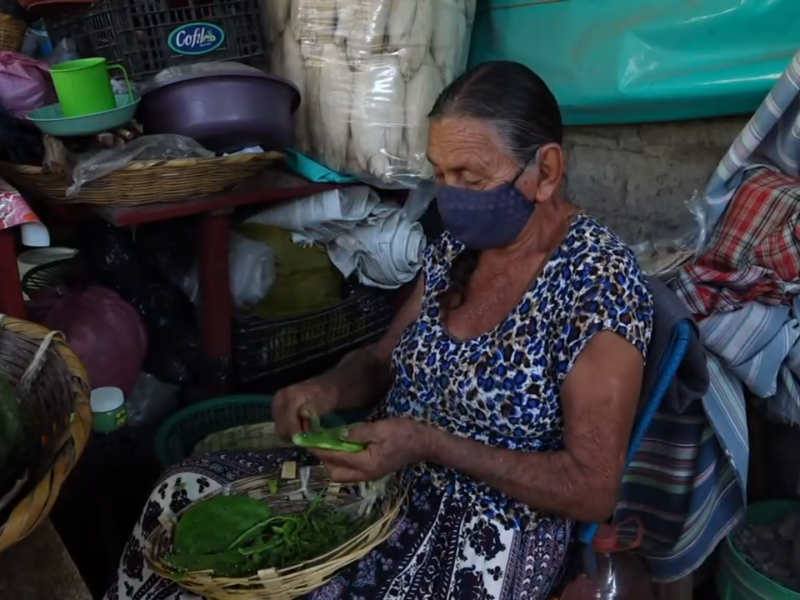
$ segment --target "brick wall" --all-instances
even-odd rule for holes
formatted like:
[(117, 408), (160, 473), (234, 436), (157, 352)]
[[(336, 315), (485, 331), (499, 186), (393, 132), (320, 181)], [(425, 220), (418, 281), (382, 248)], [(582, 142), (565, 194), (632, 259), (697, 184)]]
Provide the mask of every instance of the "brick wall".
[(568, 128), (565, 146), (568, 156), (567, 186), (570, 197), (612, 227), (629, 243), (673, 236), (691, 224), (692, 218), (686, 206), (695, 191), (701, 191), (721, 158), (747, 121), (746, 117), (657, 124), (614, 126), (576, 127)]

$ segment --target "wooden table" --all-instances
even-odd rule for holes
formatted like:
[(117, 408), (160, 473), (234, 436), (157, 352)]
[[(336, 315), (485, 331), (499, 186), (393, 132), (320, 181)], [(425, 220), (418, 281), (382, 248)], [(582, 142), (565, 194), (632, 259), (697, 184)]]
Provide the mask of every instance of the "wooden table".
[(0, 555), (0, 598), (11, 600), (92, 600), (90, 593), (56, 531), (48, 520), (28, 537)]
[[(343, 186), (336, 184), (318, 184), (281, 170), (268, 170), (248, 180), (232, 191), (175, 203), (153, 204), (136, 207), (105, 207), (82, 205), (59, 205), (57, 213), (65, 218), (70, 218), (82, 211), (88, 211), (117, 227), (133, 226), (198, 215), (202, 218), (198, 242), (199, 260), (198, 274), (201, 298), (201, 333), (205, 357), (210, 363), (223, 366), (212, 371), (224, 370), (230, 365), (233, 307), (230, 292), (229, 255), (229, 231), (234, 208), (275, 203), (304, 197)], [(0, 313), (24, 319), (26, 315), (17, 269), (13, 230), (1, 230), (0, 238)], [(216, 389), (213, 393), (224, 393), (226, 389)]]

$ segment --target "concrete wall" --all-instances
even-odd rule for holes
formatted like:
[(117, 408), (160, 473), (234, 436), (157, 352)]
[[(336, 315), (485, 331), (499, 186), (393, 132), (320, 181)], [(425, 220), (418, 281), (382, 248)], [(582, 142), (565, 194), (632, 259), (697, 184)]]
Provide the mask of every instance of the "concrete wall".
[(567, 184), (570, 197), (613, 228), (629, 243), (675, 236), (693, 222), (686, 205), (696, 190), (702, 191), (709, 177), (730, 145), (747, 121), (747, 117), (723, 119), (656, 124), (616, 126), (576, 127), (568, 129), (565, 145), (568, 156)]

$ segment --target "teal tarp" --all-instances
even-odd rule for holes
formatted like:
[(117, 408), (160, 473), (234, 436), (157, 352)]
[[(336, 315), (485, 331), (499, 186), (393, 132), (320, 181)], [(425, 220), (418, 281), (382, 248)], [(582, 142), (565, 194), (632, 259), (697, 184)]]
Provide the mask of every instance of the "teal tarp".
[(479, 7), (472, 42), (470, 64), (496, 59), (521, 61), (542, 76), (557, 96), (567, 124), (595, 124), (677, 120), (754, 112), (800, 46), (800, 0), (565, 0), (530, 2), (507, 0), (478, 0)]

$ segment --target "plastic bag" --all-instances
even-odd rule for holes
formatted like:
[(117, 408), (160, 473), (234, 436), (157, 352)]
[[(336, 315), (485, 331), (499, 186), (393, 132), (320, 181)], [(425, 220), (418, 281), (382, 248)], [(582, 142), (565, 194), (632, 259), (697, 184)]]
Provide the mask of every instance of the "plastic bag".
[(253, 240), (267, 244), (273, 251), (276, 263), (276, 279), (268, 294), (251, 311), (267, 320), (294, 316), (329, 307), (341, 301), (343, 277), (331, 262), (325, 249), (319, 246), (301, 246), (294, 243), (290, 232), (276, 227), (254, 223), (244, 223), (241, 228), (242, 234)]
[(119, 388), (126, 394), (133, 390), (144, 360), (147, 347), (147, 339), (143, 321), (134, 308), (113, 291), (99, 286), (93, 286), (83, 291), (48, 290), (36, 297), (31, 303), (29, 308), (33, 320), (51, 329), (63, 332), (66, 336), (69, 345), (85, 366), (93, 388), (110, 386)]
[(141, 314), (147, 328), (150, 344), (143, 368), (164, 382), (176, 385), (192, 384), (198, 380), (204, 368), (199, 334), (193, 305), (189, 301), (178, 289), (154, 280), (151, 284), (138, 288), (127, 288), (122, 291), (123, 295)]
[(705, 198), (696, 191), (687, 205), (688, 212), (692, 217), (692, 224), (685, 233), (670, 239), (643, 242), (632, 247), (643, 270), (647, 274), (667, 281), (675, 277), (682, 268), (696, 259), (703, 251), (708, 241), (708, 218)]
[(1, 51), (0, 56), (0, 104), (13, 116), (22, 120), (29, 112), (48, 105), (56, 103), (57, 99), (48, 68), (46, 64), (24, 55), (10, 51)]
[(190, 384), (196, 381), (201, 373), (208, 373), (201, 354), (200, 335), (195, 316), (195, 308), (184, 294), (158, 274), (147, 268), (140, 260), (130, 235), (130, 231), (117, 228), (105, 223), (90, 223), (81, 232), (81, 251), (95, 276), (101, 283), (117, 292), (138, 311), (144, 321), (149, 342), (143, 369), (164, 382), (176, 385)]
[(213, 157), (214, 153), (206, 149), (193, 139), (183, 136), (168, 134), (142, 136), (121, 147), (106, 149), (81, 155), (77, 160), (72, 172), (72, 183), (67, 190), (66, 196), (70, 197), (77, 196), (83, 184), (99, 179), (113, 172), (126, 167), (134, 160), (168, 160), (178, 158), (201, 157)]
[(178, 386), (167, 384), (159, 380), (152, 375), (142, 372), (139, 377), (133, 391), (126, 399), (126, 405), (128, 413), (128, 425), (135, 428), (161, 422), (167, 417), (177, 411), (179, 407)]
[[(271, 248), (264, 243), (247, 238), (232, 232), (230, 236), (230, 274), (231, 294), (236, 308), (242, 310), (253, 307), (266, 296), (275, 280), (275, 257)], [(181, 288), (195, 305), (199, 303), (199, 287), (197, 269), (196, 265), (187, 273)]]
[(48, 64), (52, 66), (80, 58), (75, 42), (70, 38), (64, 38), (58, 42), (46, 59)]
[(297, 114), (296, 144), (300, 150), (334, 170), (349, 173), (367, 182), (387, 187), (414, 186), (419, 178), (432, 178), (433, 171), (426, 158), (429, 112), (443, 88), (466, 68), (471, 31), (477, 0), (262, 0), (268, 36), (273, 42), (272, 71), (292, 81), (301, 91), (303, 102)]

